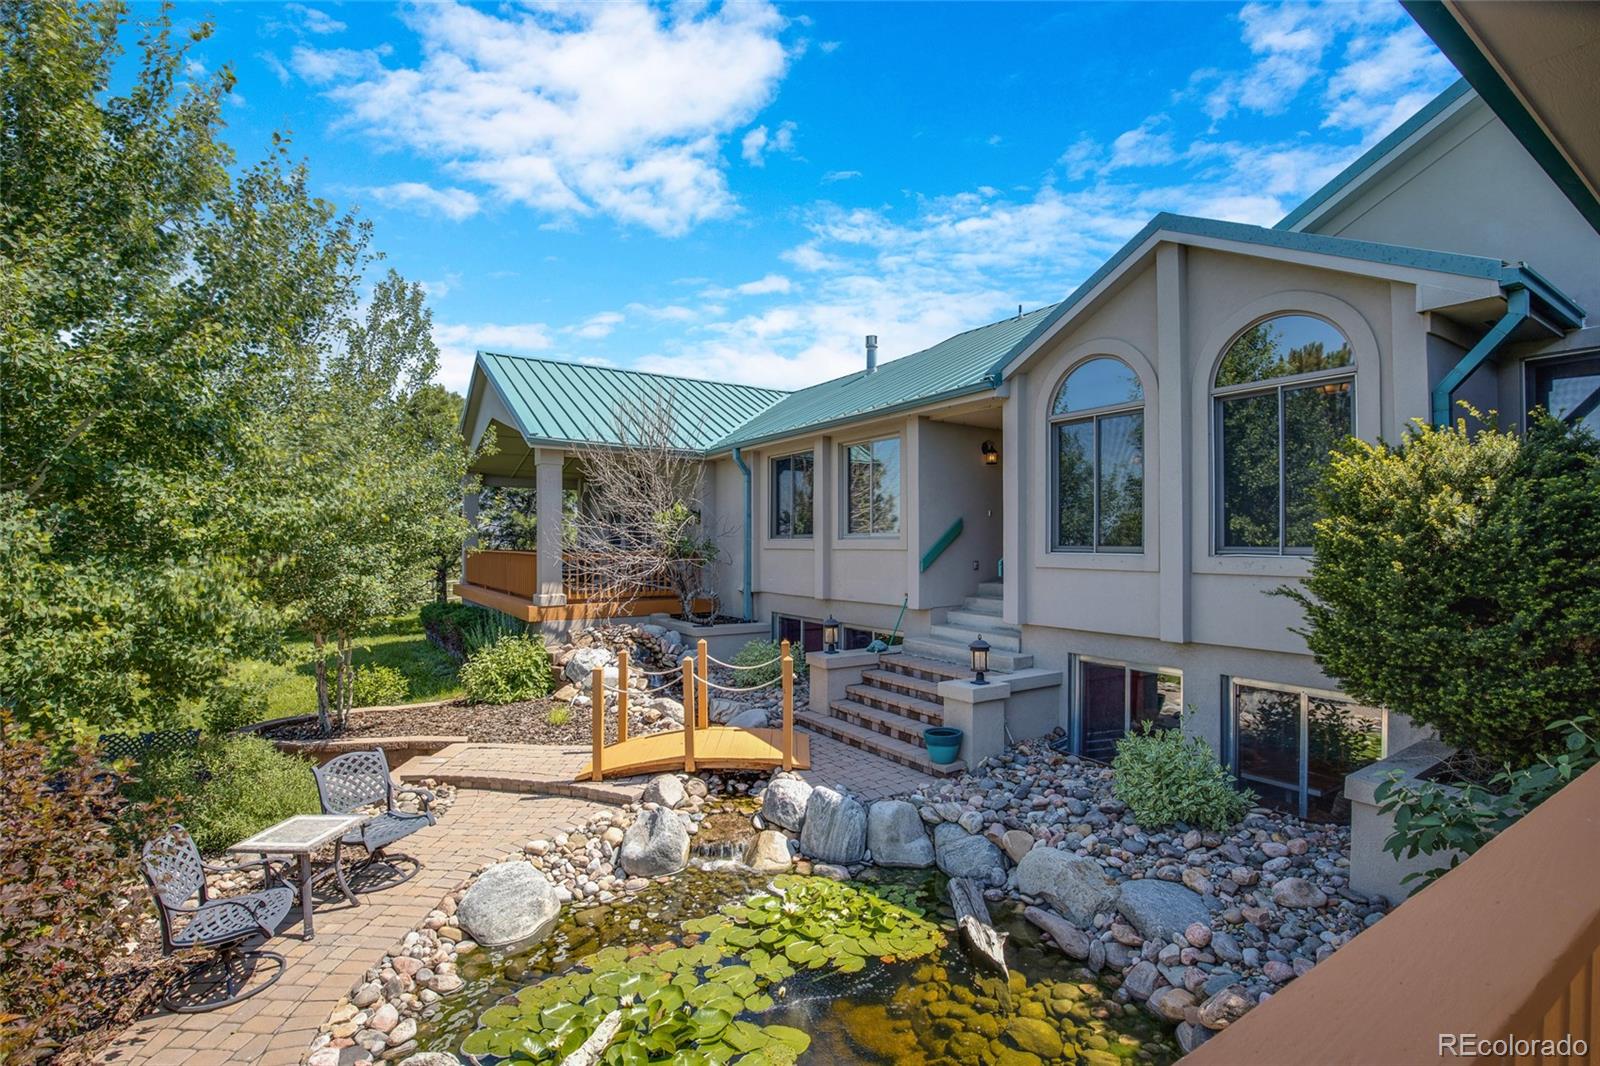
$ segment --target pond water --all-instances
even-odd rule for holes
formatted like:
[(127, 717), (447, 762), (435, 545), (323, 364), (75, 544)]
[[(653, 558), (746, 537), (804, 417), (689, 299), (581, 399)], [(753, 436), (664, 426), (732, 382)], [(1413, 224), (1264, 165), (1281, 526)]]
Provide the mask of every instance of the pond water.
[(690, 1066), (728, 1062), (752, 1066), (769, 1063), (1000, 1066), (1167, 1064), (1180, 1056), (1170, 1028), (1109, 998), (1110, 987), (1083, 979), (1083, 971), (1048, 945), (1011, 903), (996, 906), (995, 926), (1011, 935), (1009, 981), (974, 966), (957, 941), (941, 875), (918, 872), (842, 884), (822, 878), (692, 870), (627, 900), (568, 913), (544, 942), (523, 953), (476, 952), (460, 960), (465, 985), (419, 1033), (420, 1048), (469, 1055), (483, 1063), (506, 1061), (559, 1062), (611, 1011), (622, 1010), (623, 1028), (602, 1062), (627, 1066), (656, 1062)]

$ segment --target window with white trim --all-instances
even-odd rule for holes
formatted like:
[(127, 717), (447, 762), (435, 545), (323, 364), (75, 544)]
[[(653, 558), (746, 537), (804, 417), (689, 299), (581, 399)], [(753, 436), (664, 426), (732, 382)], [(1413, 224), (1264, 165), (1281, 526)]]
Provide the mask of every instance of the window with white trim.
[(1144, 513), (1144, 392), (1136, 373), (1122, 361), (1108, 356), (1095, 356), (1076, 366), (1058, 389), (1051, 411), (1051, 431), (1054, 472), (1054, 516), (1052, 546), (1057, 551), (1136, 552), (1143, 549)]
[(1223, 553), (1302, 554), (1310, 551), (1314, 523), (1319, 517), (1314, 492), (1333, 448), (1353, 433), (1354, 358), (1347, 338), (1327, 321), (1307, 314), (1285, 314), (1259, 321), (1234, 339), (1220, 363), (1213, 386), (1216, 463), (1216, 548)]

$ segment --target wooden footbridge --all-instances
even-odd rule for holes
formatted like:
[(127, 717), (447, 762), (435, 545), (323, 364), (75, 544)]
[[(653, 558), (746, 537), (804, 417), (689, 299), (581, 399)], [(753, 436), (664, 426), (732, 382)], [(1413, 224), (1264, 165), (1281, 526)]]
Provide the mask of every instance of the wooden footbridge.
[[(576, 776), (578, 780), (598, 781), (607, 776), (619, 777), (676, 770), (691, 772), (707, 769), (767, 770), (778, 767), (788, 770), (810, 768), (809, 737), (794, 734), (794, 666), (789, 641), (783, 641), (777, 663), (780, 667), (779, 677), (762, 685), (741, 689), (710, 683), (710, 664), (729, 665), (710, 658), (704, 638), (698, 644), (696, 656), (684, 656), (681, 666), (685, 728), (635, 737), (628, 736), (629, 666), (627, 650), (619, 652), (617, 686), (606, 685), (601, 667), (593, 670), (591, 684), (593, 753), (590, 763)], [(745, 728), (710, 724), (709, 713), (711, 691), (751, 691), (781, 684), (783, 725), (779, 728)], [(615, 743), (605, 744), (607, 694), (616, 696), (617, 724)]]

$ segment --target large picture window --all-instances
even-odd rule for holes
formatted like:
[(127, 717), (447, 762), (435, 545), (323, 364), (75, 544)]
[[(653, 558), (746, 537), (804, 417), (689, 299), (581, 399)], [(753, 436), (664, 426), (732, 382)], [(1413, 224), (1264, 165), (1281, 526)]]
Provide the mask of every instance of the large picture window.
[(807, 538), (813, 535), (813, 453), (809, 451), (774, 459), (771, 464), (773, 497), (771, 530), (773, 538)]
[(850, 445), (844, 449), (846, 474), (845, 491), (845, 534), (853, 536), (895, 535), (899, 530), (901, 466), (899, 438), (892, 437)]
[(1528, 364), (1530, 406), (1544, 409), (1552, 416), (1570, 425), (1581, 426), (1600, 437), (1600, 354), (1591, 354), (1584, 357), (1546, 360)]
[(1348, 817), (1348, 805), (1343, 798), (1344, 776), (1384, 756), (1386, 720), (1383, 710), (1362, 706), (1333, 693), (1235, 679), (1231, 684), (1233, 750), (1231, 759), (1239, 779), (1269, 803), (1307, 819), (1342, 821)]
[(1056, 395), (1052, 409), (1051, 426), (1055, 471), (1055, 515), (1052, 547), (1064, 551), (1137, 551), (1143, 548), (1144, 446), (1144, 392), (1136, 374), (1125, 364), (1112, 357), (1093, 357), (1071, 371)]
[(1306, 315), (1281, 315), (1253, 325), (1232, 342), (1218, 369), (1214, 386), (1217, 453), (1217, 547), (1224, 552), (1281, 554), (1309, 552), (1316, 518), (1314, 490), (1334, 446), (1353, 433), (1353, 358), (1347, 338), (1324, 320)]

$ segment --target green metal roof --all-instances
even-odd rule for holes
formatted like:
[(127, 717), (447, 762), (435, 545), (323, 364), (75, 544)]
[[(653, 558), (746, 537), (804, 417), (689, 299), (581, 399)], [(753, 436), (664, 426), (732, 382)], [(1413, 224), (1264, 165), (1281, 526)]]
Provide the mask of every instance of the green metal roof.
[(719, 452), (735, 446), (747, 446), (833, 425), (888, 413), (995, 387), (989, 372), (997, 359), (1011, 351), (1018, 340), (1028, 335), (1053, 309), (1049, 306), (962, 333), (920, 352), (880, 364), (874, 373), (858, 372), (791, 393), (727, 435), (709, 450)]
[(1314, 211), (1347, 186), (1356, 180), (1443, 111), (1472, 90), (1465, 77), (1456, 81), (1319, 189), (1276, 224), (1275, 229), (1291, 230)]
[(516, 427), (528, 444), (551, 443), (618, 444), (617, 413), (619, 405), (649, 403), (657, 396), (670, 396), (675, 418), (675, 445), (686, 451), (702, 451), (789, 394), (783, 391), (592, 365), (479, 351), (476, 364), (518, 423)]

